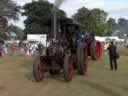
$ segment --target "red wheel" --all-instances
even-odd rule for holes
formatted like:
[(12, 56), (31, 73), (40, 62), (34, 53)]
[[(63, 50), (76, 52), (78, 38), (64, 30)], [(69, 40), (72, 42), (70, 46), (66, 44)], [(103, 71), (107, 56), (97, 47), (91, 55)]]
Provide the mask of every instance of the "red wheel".
[(72, 55), (68, 54), (66, 54), (64, 60), (64, 79), (67, 81), (71, 81), (73, 79), (74, 69), (74, 59)]
[(79, 74), (83, 74), (82, 75), (86, 74), (88, 67), (88, 59), (87, 46), (83, 44), (80, 44), (77, 49), (77, 66)]
[(91, 45), (91, 53), (90, 51), (92, 59), (95, 60), (99, 60), (101, 58), (102, 54), (102, 46), (100, 42), (98, 41), (94, 41), (96, 42), (92, 42)]
[(44, 58), (42, 57), (40, 57), (40, 59), (35, 60), (33, 66), (33, 75), (36, 81), (38, 82), (44, 79), (45, 75), (44, 77), (45, 73), (45, 70), (46, 62)]

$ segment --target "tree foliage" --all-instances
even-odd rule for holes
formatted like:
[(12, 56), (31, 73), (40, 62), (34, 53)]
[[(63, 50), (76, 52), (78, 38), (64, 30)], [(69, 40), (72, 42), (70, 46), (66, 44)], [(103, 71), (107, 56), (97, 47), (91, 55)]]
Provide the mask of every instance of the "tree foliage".
[(0, 16), (3, 17), (10, 19), (12, 19), (17, 20), (18, 18), (18, 13), (20, 9), (19, 5), (18, 7), (17, 5), (14, 1), (10, 0), (0, 0)]
[(127, 34), (127, 38), (128, 36), (128, 20), (124, 18), (119, 18), (118, 21), (117, 29), (123, 34)]
[(119, 18), (118, 21), (118, 25), (123, 27), (127, 27), (128, 25), (128, 20), (124, 18)]
[(106, 33), (109, 37), (114, 31), (115, 33), (115, 31), (117, 28), (117, 24), (115, 19), (113, 18), (109, 18), (106, 23)]
[(103, 10), (97, 8), (90, 10), (87, 8), (83, 7), (79, 9), (77, 13), (73, 16), (75, 20), (81, 24), (82, 24), (81, 31), (86, 32), (93, 32), (97, 34), (98, 35), (102, 35), (104, 31), (105, 27), (106, 17), (107, 19), (107, 13)]
[[(83, 7), (79, 9), (77, 13), (73, 15), (73, 19), (79, 23), (81, 25), (80, 28), (82, 32), (93, 32), (97, 35), (111, 35), (115, 30), (119, 29), (124, 30), (124, 29), (128, 29), (128, 21), (122, 18), (120, 18), (118, 24), (117, 24), (115, 19), (113, 18), (109, 18), (107, 21), (107, 12), (104, 11), (104, 10), (97, 8), (91, 9), (91, 10), (85, 7)], [(25, 16), (28, 18), (24, 21), (25, 25), (25, 32), (30, 33), (35, 33), (33, 34), (40, 33), (46, 33), (50, 31), (51, 31), (48, 24), (51, 24), (52, 22), (51, 18), (53, 18), (53, 4), (52, 4), (45, 0), (38, 0), (40, 1), (35, 1), (27, 4), (22, 8), (24, 9), (23, 16)], [(65, 17), (66, 17), (66, 13), (63, 10), (57, 9), (57, 12), (58, 18)]]
[(83, 7), (78, 10), (78, 11), (73, 17), (77, 22), (81, 24), (81, 31), (85, 31), (85, 32), (89, 31), (89, 25), (88, 27), (90, 17), (89, 19), (89, 16), (90, 12), (89, 9), (88, 9), (84, 7)]
[(18, 7), (17, 5), (14, 1), (10, 0), (0, 0), (0, 34), (3, 38), (7, 37), (5, 36), (6, 34), (4, 33), (8, 31), (8, 20), (13, 19), (14, 20), (18, 20), (18, 13), (20, 9), (19, 5)]
[[(27, 18), (25, 21), (24, 21), (26, 29), (24, 30), (28, 33), (47, 33), (49, 29), (47, 25), (51, 22), (51, 20), (53, 13), (52, 15), (53, 9), (53, 4), (50, 3), (46, 1), (40, 1), (42, 0), (26, 4), (24, 7), (25, 12), (24, 10), (23, 15), (28, 17)], [(60, 16), (66, 16), (65, 12), (61, 10), (58, 9), (57, 14)]]
[(24, 33), (22, 29), (15, 25), (12, 24), (8, 26), (8, 32), (12, 32), (16, 33), (17, 37), (17, 39), (23, 39), (24, 35)]

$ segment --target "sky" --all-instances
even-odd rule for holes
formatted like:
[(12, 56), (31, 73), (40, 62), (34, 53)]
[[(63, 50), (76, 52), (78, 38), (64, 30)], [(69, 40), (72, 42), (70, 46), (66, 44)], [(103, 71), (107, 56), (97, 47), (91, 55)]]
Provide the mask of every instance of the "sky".
[[(128, 0), (65, 0), (65, 1), (60, 7), (60, 9), (62, 9), (67, 13), (68, 17), (70, 17), (77, 12), (78, 9), (84, 6), (85, 7), (89, 8), (90, 9), (96, 8), (100, 8), (104, 10), (108, 13), (108, 17), (112, 17), (116, 19), (121, 18), (127, 18), (128, 20)], [(24, 28), (24, 26), (23, 22), (25, 18), (26, 17), (20, 17), (20, 20), (14, 23), (17, 25), (22, 28)], [(23, 5), (27, 3), (33, 1), (31, 0), (14, 0), (12, 1), (16, 1), (18, 5)], [(53, 0), (47, 0), (53, 3), (55, 1)]]

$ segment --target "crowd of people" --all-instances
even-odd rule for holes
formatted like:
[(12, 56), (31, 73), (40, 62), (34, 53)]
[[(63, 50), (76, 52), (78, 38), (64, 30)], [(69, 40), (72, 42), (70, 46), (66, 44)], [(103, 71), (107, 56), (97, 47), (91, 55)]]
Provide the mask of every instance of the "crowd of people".
[[(45, 49), (41, 43), (37, 43), (39, 44), (35, 43), (33, 44), (26, 42), (28, 43), (21, 42), (17, 44), (16, 42), (10, 43), (11, 44), (4, 43), (4, 41), (0, 42), (0, 57), (3, 57), (7, 55), (14, 55), (18, 54), (22, 56), (33, 56), (38, 52), (40, 55), (43, 51), (43, 47)], [(110, 68), (112, 70), (115, 68), (116, 71), (118, 67), (117, 64), (117, 59), (119, 58), (118, 53), (116, 49), (116, 45), (114, 45), (113, 41), (108, 44), (110, 45), (105, 46), (108, 51), (109, 54)]]
[(0, 42), (0, 57), (3, 57), (7, 55), (14, 55), (18, 54), (24, 56), (32, 56), (36, 54), (38, 51), (40, 53), (41, 52), (40, 49), (44, 47), (43, 46), (41, 43), (36, 44), (32, 44), (27, 42), (27, 43), (22, 42), (18, 43), (15, 42), (11, 43), (7, 44), (9, 43)]

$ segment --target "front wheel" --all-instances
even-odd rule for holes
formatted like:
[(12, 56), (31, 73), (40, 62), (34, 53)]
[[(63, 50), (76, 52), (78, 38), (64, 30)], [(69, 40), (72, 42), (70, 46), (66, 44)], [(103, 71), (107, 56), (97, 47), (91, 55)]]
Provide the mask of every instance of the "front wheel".
[(64, 79), (67, 81), (71, 81), (73, 79), (74, 69), (74, 60), (72, 55), (68, 54), (66, 54), (64, 60)]
[(87, 71), (88, 67), (88, 56), (86, 43), (85, 45), (81, 43), (77, 48), (77, 65), (78, 73), (82, 75), (85, 75)]
[(46, 62), (44, 58), (43, 57), (39, 57), (41, 58), (35, 60), (33, 64), (33, 75), (36, 81), (38, 82), (44, 79), (45, 75), (45, 70)]

